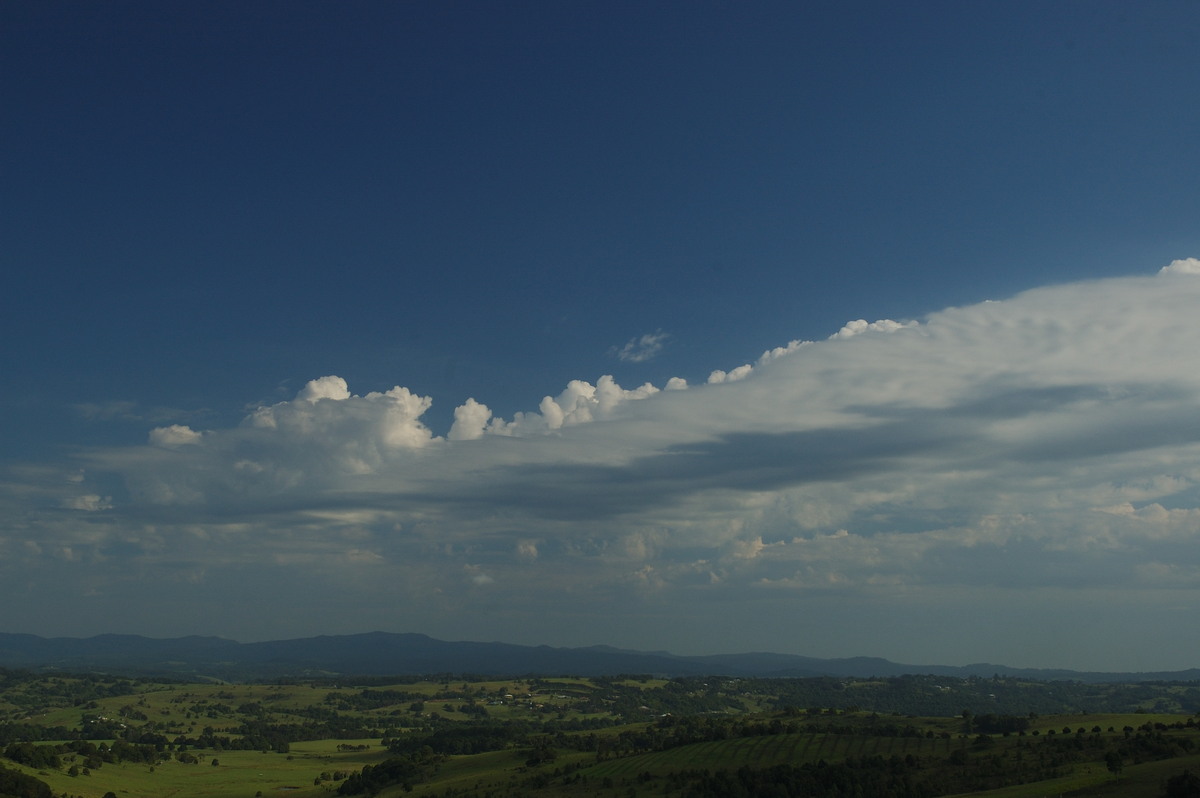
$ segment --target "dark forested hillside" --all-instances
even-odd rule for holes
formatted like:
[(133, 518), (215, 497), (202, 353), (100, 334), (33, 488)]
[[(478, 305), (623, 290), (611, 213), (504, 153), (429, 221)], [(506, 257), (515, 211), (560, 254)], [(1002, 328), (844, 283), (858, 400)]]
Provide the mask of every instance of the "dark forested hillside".
[(1102, 683), (1200, 679), (1200, 669), (1169, 673), (1105, 673), (1011, 668), (985, 664), (966, 666), (904, 665), (877, 658), (821, 659), (783, 654), (758, 653), (712, 656), (679, 656), (661, 652), (638, 652), (607, 647), (563, 648), (475, 642), (447, 642), (418, 634), (373, 633), (250, 643), (243, 643), (212, 637), (187, 637), (161, 640), (129, 635), (105, 635), (89, 638), (43, 638), (31, 635), (0, 634), (0, 667), (81, 671), (94, 670), (158, 676), (209, 677), (235, 681), (322, 674), (371, 675), (465, 673), (489, 675), (564, 674), (599, 676), (632, 673), (678, 676), (713, 674), (742, 677), (806, 678), (820, 676), (864, 678), (924, 674), (949, 677), (1000, 677)]

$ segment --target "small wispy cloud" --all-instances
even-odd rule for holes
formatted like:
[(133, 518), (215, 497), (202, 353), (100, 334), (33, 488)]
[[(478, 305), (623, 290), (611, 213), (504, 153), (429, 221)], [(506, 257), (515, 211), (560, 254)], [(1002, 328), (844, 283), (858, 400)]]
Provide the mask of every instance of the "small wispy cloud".
[(612, 351), (618, 359), (624, 362), (639, 363), (649, 361), (658, 355), (663, 349), (670, 337), (668, 333), (658, 331), (651, 334), (646, 334), (632, 339), (619, 349), (614, 347)]
[(212, 417), (211, 411), (170, 407), (144, 405), (138, 402), (129, 400), (114, 400), (100, 403), (78, 403), (70, 405), (76, 414), (87, 421), (100, 422), (148, 422), (156, 423), (181, 420), (194, 420)]

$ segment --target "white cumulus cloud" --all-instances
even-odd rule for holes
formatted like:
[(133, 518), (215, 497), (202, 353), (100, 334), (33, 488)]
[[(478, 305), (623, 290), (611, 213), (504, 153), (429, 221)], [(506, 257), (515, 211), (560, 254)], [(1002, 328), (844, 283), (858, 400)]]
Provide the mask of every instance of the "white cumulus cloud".
[(918, 322), (912, 321), (903, 323), (885, 319), (868, 323), (864, 318), (848, 322), (836, 333), (830, 336), (831, 339), (848, 338), (870, 332), (878, 332), (891, 333), (903, 329), (916, 327)]
[(177, 424), (153, 429), (149, 432), (149, 441), (152, 445), (166, 447), (181, 446), (199, 443), (202, 439), (202, 433), (194, 430), (187, 426)]
[(470, 397), (465, 404), (456, 408), (454, 412), (454, 422), (447, 436), (449, 440), (472, 440), (483, 437), (487, 423), (492, 415), (489, 408)]
[(1160, 270), (1160, 274), (1195, 275), (1200, 274), (1200, 259), (1194, 258), (1187, 258), (1185, 259), (1178, 259), (1174, 261)]

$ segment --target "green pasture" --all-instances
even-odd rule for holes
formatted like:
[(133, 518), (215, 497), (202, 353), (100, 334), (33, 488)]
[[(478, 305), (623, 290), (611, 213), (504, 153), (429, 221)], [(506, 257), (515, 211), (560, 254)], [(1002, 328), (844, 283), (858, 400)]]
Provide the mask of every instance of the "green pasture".
[[(523, 766), (524, 758), (518, 751), (510, 749), (466, 756), (451, 757), (439, 765), (437, 775), (430, 783), (415, 785), (413, 795), (427, 792), (436, 785), (436, 790), (441, 791), (447, 788), (474, 789), (476, 784), (493, 784), (499, 781), (505, 781)], [(382, 793), (381, 798), (385, 796), (407, 794), (398, 786)]]
[[(330, 780), (315, 786), (314, 781), (324, 772), (352, 772), (385, 759), (389, 753), (378, 746), (378, 740), (342, 741), (328, 740), (308, 743), (294, 743), (289, 755), (248, 751), (193, 751), (202, 761), (196, 765), (170, 760), (151, 765), (139, 763), (108, 764), (90, 771), (90, 775), (69, 776), (65, 771), (37, 771), (7, 762), (5, 766), (17, 768), (46, 782), (56, 795), (68, 794), (85, 798), (100, 798), (110, 790), (122, 798), (249, 798), (259, 791), (266, 795), (285, 795), (306, 798), (332, 795), (339, 782)], [(337, 751), (339, 743), (368, 744), (372, 750), (353, 752)]]
[[(439, 765), (437, 775), (427, 783), (415, 785), (411, 793), (407, 792), (399, 785), (380, 792), (380, 798), (400, 798), (405, 795), (440, 794), (448, 790), (466, 791), (487, 790), (521, 782), (538, 771), (525, 766), (526, 755), (519, 748), (474, 755), (451, 757)], [(559, 756), (555, 763), (539, 766), (541, 771), (548, 772), (593, 760), (594, 754), (573, 752)]]
[(669, 683), (669, 680), (660, 678), (649, 678), (645, 679), (626, 679), (615, 681), (614, 684), (645, 690), (653, 690), (660, 689)]
[(1119, 734), (1126, 725), (1136, 729), (1147, 723), (1161, 723), (1168, 726), (1186, 720), (1186, 716), (1175, 714), (1149, 713), (1123, 713), (1119, 714), (1098, 713), (1094, 714), (1066, 714), (1032, 718), (1029, 731), (1037, 730), (1042, 734), (1052, 730), (1060, 734), (1065, 727), (1070, 727), (1073, 731), (1083, 727), (1090, 732), (1095, 726), (1099, 726), (1104, 733), (1111, 727)]

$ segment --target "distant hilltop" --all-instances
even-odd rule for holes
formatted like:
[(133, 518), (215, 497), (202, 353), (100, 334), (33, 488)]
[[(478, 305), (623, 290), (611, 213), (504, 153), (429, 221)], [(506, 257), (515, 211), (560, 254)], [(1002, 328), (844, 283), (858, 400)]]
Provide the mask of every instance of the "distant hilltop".
[(574, 648), (516, 645), (497, 642), (446, 642), (422, 634), (374, 632), (251, 643), (241, 643), (223, 638), (194, 636), (160, 639), (131, 635), (103, 635), (87, 638), (45, 638), (28, 634), (0, 633), (0, 667), (37, 670), (90, 671), (185, 678), (209, 678), (233, 681), (288, 677), (442, 674), (604, 676), (622, 674), (650, 674), (666, 676), (714, 675), (783, 678), (822, 677), (885, 677), (920, 674), (965, 678), (994, 676), (1091, 682), (1178, 681), (1200, 680), (1200, 668), (1174, 672), (1114, 673), (1014, 668), (987, 663), (963, 666), (907, 665), (870, 657), (827, 659), (764, 652), (722, 655), (686, 656), (597, 646)]

